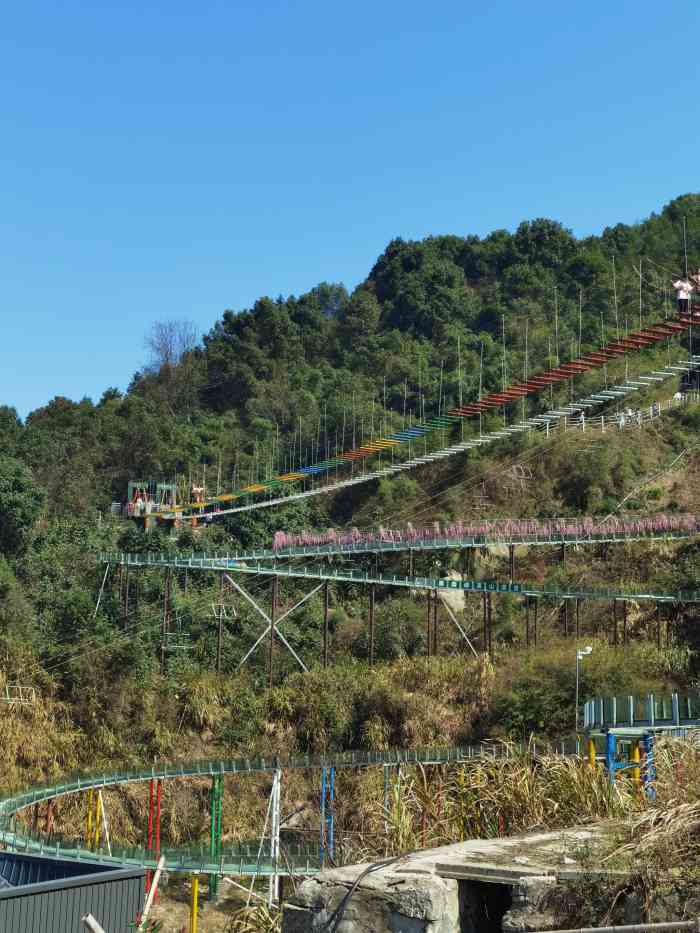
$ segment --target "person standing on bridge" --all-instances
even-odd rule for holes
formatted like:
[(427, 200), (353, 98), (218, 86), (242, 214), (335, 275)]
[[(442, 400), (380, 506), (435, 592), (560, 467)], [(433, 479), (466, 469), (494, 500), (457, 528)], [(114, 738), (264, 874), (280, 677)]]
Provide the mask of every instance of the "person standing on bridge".
[(691, 296), (693, 289), (693, 283), (687, 279), (677, 278), (672, 283), (673, 287), (676, 291), (677, 301), (679, 316), (688, 315), (689, 311), (689, 305)]

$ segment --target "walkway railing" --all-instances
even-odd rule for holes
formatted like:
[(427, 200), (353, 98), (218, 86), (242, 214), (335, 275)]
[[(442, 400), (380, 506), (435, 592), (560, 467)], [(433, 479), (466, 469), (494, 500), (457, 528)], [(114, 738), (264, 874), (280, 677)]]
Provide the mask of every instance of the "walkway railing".
[(700, 693), (686, 693), (656, 694), (650, 693), (643, 696), (628, 695), (593, 698), (584, 703), (584, 729), (588, 730), (627, 727), (671, 728), (685, 726), (694, 726), (700, 729)]

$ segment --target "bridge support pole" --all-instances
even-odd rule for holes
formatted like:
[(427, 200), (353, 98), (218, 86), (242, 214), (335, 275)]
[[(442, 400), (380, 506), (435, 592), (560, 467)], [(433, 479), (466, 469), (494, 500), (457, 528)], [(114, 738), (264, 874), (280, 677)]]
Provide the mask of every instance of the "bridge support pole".
[(580, 606), (581, 600), (577, 597), (575, 605), (575, 632), (577, 640), (579, 638), (581, 633), (580, 628)]
[[(149, 783), (149, 802), (147, 832), (147, 841), (146, 850), (150, 852), (153, 848), (154, 807), (155, 789), (155, 782), (152, 778)], [(149, 868), (146, 873), (146, 893), (150, 892), (152, 881), (152, 872)]]
[(487, 594), (487, 617), (488, 639), (488, 651), (490, 655), (492, 652), (493, 626), (493, 618), (492, 595), (489, 591)]
[(438, 629), (439, 619), (438, 615), (439, 605), (438, 592), (434, 590), (433, 597), (433, 655), (437, 656), (439, 652)]
[(218, 616), (217, 641), (217, 650), (216, 671), (219, 676), (222, 670), (223, 642), (224, 622), (225, 609), (224, 606), (225, 584), (225, 576), (223, 572), (220, 575)]
[(273, 671), (276, 622), (279, 580), (277, 576), (273, 576), (272, 581), (271, 611), (270, 620), (270, 632), (268, 662), (268, 686), (272, 690), (273, 682)]
[(280, 878), (278, 869), (280, 846), (281, 800), (281, 770), (275, 770), (271, 794), (271, 843), (270, 850), (273, 872), (270, 878), (269, 897), (269, 906), (279, 902), (280, 890)]
[(335, 768), (322, 768), (321, 781), (321, 815), (320, 838), (320, 855), (322, 868), (325, 864), (327, 859), (334, 860), (334, 815), (335, 793)]
[(368, 659), (370, 668), (374, 667), (375, 643), (375, 585), (371, 584), (369, 588), (369, 630), (368, 653)]
[(539, 602), (538, 598), (534, 598), (534, 614), (533, 637), (533, 643), (535, 647), (537, 646), (538, 632), (538, 616)]
[(560, 548), (560, 561), (563, 565), (566, 561), (566, 546), (564, 542), (562, 542)]
[(409, 550), (409, 577), (413, 577), (415, 573), (415, 556), (413, 550)]
[(428, 590), (426, 594), (427, 602), (426, 636), (426, 651), (427, 657), (431, 657), (432, 651), (432, 602), (433, 594), (431, 590)]
[[(223, 775), (213, 775), (210, 793), (210, 858), (212, 862), (219, 860), (221, 855), (222, 837)], [(218, 875), (213, 873), (209, 877), (209, 896), (211, 900), (216, 900), (218, 893)]]
[(191, 876), (191, 888), (190, 911), (189, 933), (198, 933), (199, 890), (199, 877), (196, 873)]
[(328, 668), (329, 650), (329, 582), (326, 580), (324, 584), (324, 610), (323, 633), (323, 667)]
[(167, 640), (170, 630), (170, 626), (172, 595), (172, 569), (168, 567), (165, 574), (163, 601), (163, 607), (161, 633), (161, 645), (160, 668), (161, 677), (166, 674), (167, 651)]
[(525, 600), (525, 625), (526, 643), (526, 647), (530, 648), (530, 597), (526, 595)]
[(513, 582), (515, 575), (515, 545), (509, 545), (509, 570), (510, 582)]

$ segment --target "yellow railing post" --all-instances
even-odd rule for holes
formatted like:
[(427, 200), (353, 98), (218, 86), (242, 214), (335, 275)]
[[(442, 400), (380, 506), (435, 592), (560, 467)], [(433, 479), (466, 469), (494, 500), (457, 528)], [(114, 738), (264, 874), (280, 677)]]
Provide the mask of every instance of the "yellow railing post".
[(635, 742), (633, 746), (631, 760), (638, 765), (632, 769), (633, 782), (638, 787), (641, 783), (641, 774), (640, 767), (638, 766), (641, 760), (641, 756), (639, 742)]
[(94, 791), (90, 789), (87, 796), (87, 806), (86, 829), (86, 847), (89, 848), (91, 847), (93, 832), (93, 801)]
[(99, 845), (100, 833), (101, 805), (102, 801), (101, 794), (99, 791), (96, 793), (95, 814), (94, 845), (94, 848), (97, 849)]
[(199, 875), (192, 875), (191, 892), (190, 915), (190, 929), (189, 933), (197, 933), (198, 919), (198, 905), (199, 883)]
[(595, 741), (589, 737), (588, 742), (587, 748), (588, 756), (588, 762), (591, 767), (595, 769), (597, 764), (597, 759)]

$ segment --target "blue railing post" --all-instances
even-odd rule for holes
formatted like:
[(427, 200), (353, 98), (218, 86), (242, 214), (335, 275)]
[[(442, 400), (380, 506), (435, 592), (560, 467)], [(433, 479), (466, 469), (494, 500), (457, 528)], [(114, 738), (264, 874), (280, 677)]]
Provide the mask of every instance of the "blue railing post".
[(611, 783), (615, 783), (616, 747), (616, 737), (614, 733), (608, 731), (605, 736), (605, 765), (608, 775), (608, 779)]
[(653, 752), (654, 738), (653, 734), (649, 732), (643, 735), (642, 740), (642, 747), (645, 757), (645, 765), (642, 778), (645, 791), (648, 798), (652, 800), (656, 800), (656, 790), (655, 785), (656, 775)]

